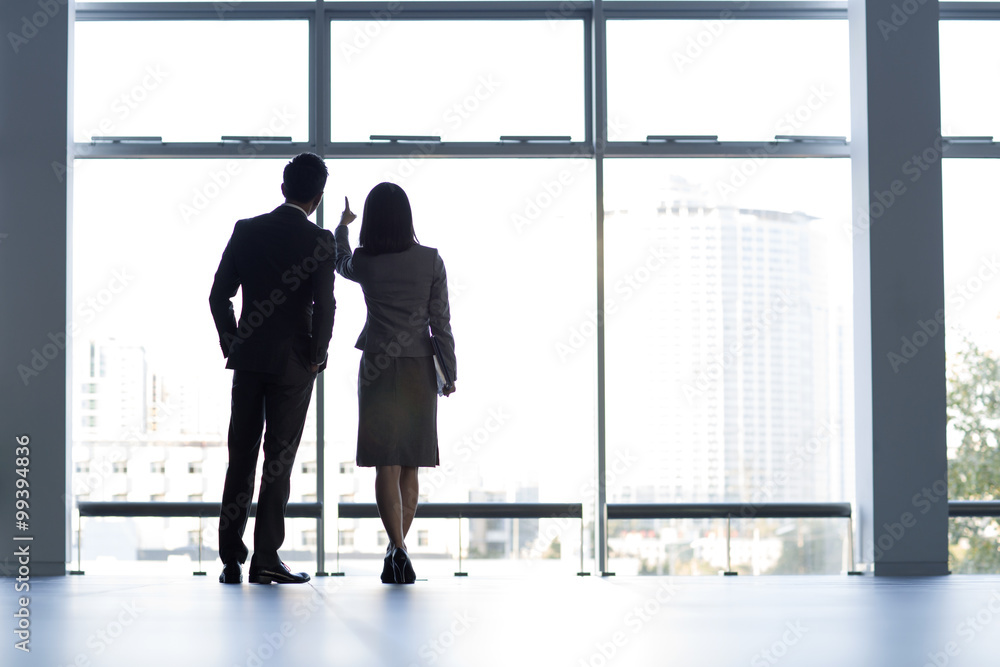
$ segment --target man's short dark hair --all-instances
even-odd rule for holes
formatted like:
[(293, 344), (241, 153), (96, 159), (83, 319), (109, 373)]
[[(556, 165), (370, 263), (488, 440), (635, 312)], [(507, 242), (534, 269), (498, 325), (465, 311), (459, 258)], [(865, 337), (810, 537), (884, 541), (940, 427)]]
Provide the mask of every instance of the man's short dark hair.
[(328, 170), (322, 158), (315, 154), (306, 152), (296, 156), (285, 166), (283, 174), (283, 181), (285, 188), (285, 195), (287, 199), (296, 202), (308, 202), (312, 200), (324, 190), (328, 175)]

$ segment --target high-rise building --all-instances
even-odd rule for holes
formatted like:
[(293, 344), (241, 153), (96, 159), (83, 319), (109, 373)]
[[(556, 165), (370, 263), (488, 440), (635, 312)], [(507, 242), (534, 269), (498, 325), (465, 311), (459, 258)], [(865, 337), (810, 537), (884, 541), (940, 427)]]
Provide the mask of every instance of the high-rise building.
[(850, 291), (831, 276), (829, 225), (809, 214), (715, 205), (695, 187), (678, 180), (658, 206), (634, 210), (612, 210), (605, 213), (633, 244), (646, 243), (649, 256), (660, 260), (641, 265), (618, 263), (620, 311), (609, 313), (609, 354), (633, 354), (637, 362), (617, 365), (613, 381), (642, 387), (642, 391), (609, 396), (609, 428), (613, 445), (629, 451), (642, 463), (611, 488), (617, 502), (754, 502), (803, 500), (826, 501), (847, 498), (844, 477), (845, 365), (849, 366), (844, 330)]

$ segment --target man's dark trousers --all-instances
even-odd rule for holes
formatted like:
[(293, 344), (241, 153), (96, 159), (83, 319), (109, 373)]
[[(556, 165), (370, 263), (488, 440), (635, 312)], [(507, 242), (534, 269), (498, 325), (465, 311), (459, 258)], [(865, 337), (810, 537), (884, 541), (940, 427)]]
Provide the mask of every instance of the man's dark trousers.
[(297, 450), (302, 434), (316, 375), (293, 358), (286, 373), (274, 374), (234, 369), (231, 412), (228, 442), (229, 460), (222, 500), (222, 513), (219, 529), (220, 556), (223, 562), (245, 562), (248, 552), (243, 537), (253, 496), (256, 467), (263, 433), (264, 463), (255, 522), (253, 566), (276, 566), (280, 562), (277, 552), (284, 539), (284, 514), (290, 491), (290, 478)]

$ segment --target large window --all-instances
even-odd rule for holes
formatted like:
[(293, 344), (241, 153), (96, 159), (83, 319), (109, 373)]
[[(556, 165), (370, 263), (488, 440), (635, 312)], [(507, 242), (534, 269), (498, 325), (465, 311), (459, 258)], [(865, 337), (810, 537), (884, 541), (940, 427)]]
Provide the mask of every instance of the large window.
[(367, 141), (371, 135), (404, 135), (439, 136), (446, 141), (499, 141), (501, 136), (568, 136), (578, 141), (584, 136), (584, 112), (583, 21), (519, 21), (497, 22), (448, 21), (395, 21), (379, 25), (372, 22), (334, 21), (331, 35), (332, 73), (332, 136), (335, 141)]
[[(668, 6), (622, 7), (600, 26), (585, 2), (548, 8), (457, 0), (453, 3), (309, 3), (311, 7), (244, 2), (109, 9), (82, 5), (76, 30), (73, 267), (74, 329), (73, 410), (77, 497), (89, 500), (218, 500), (223, 485), (229, 384), (206, 301), (214, 272), (235, 220), (270, 210), (280, 202), (281, 166), (300, 149), (324, 154), (331, 172), (318, 224), (335, 225), (345, 196), (358, 213), (374, 184), (392, 180), (408, 191), (419, 241), (439, 249), (447, 267), (459, 369), (458, 394), (439, 401), (440, 467), (420, 471), (423, 502), (582, 503), (584, 518), (416, 520), (411, 548), (426, 557), (425, 574), (451, 573), (459, 554), (482, 572), (516, 559), (552, 570), (600, 569), (601, 463), (609, 503), (844, 501), (852, 496), (849, 170), (846, 147), (827, 137), (849, 135), (847, 21), (794, 19), (781, 7), (767, 20), (701, 19)], [(353, 571), (377, 571), (386, 540), (377, 519), (336, 519), (335, 503), (374, 503), (373, 470), (356, 467), (358, 336), (366, 316), (360, 287), (338, 276), (336, 321), (321, 402), (315, 397), (292, 484), (292, 502), (326, 502), (326, 535), (307, 522), (291, 526), (283, 557), (308, 562), (322, 542)], [(613, 521), (607, 543), (621, 573), (705, 572), (716, 568), (726, 538), (713, 521)], [(843, 528), (826, 520), (758, 522), (750, 519), (733, 524), (733, 556), (742, 572), (836, 572)], [(115, 554), (192, 555), (197, 520), (137, 522)], [(717, 135), (721, 143), (651, 139), (650, 135)], [(214, 523), (201, 526), (207, 557), (214, 557)], [(806, 140), (774, 142), (775, 135), (808, 135)]]
[(145, 21), (141, 22), (82, 22), (76, 26), (75, 95), (75, 137), (78, 142), (90, 141), (94, 136), (127, 136), (162, 137), (164, 141), (219, 142), (223, 136), (289, 137), (298, 142), (308, 138), (308, 24), (304, 21)]
[(1000, 64), (1000, 50), (996, 46), (997, 25), (992, 21), (942, 21), (940, 25), (940, 51), (942, 134), (946, 136), (1000, 136), (1000, 123), (997, 116), (1000, 111), (1000, 99), (994, 86), (983, 85), (981, 76), (982, 71), (994, 71)]
[[(593, 166), (590, 160), (406, 160), (334, 161), (330, 187), (350, 194), (353, 209), (360, 210), (369, 187), (385, 179), (397, 182), (408, 191), (419, 241), (438, 249), (446, 264), (458, 363), (458, 393), (439, 401), (438, 424), (441, 467), (421, 470), (421, 496), (429, 502), (579, 502), (593, 499), (596, 361), (593, 354), (573, 354), (572, 339), (580, 325), (591, 322), (595, 308), (595, 233), (592, 197)], [(331, 367), (326, 374), (327, 452), (336, 451), (337, 461), (354, 460), (357, 428), (357, 376), (360, 352), (352, 348), (366, 318), (360, 287), (338, 276), (335, 292), (338, 302)], [(500, 520), (496, 527), (487, 529), (488, 520), (474, 520), (465, 537), (470, 555), (552, 559), (551, 543), (568, 545), (559, 554), (570, 567), (579, 567), (579, 520), (556, 522), (539, 531), (537, 520), (521, 520), (516, 540), (512, 520)], [(335, 477), (338, 494), (352, 493), (355, 502), (374, 502), (374, 469), (355, 467)], [(431, 537), (426, 551), (457, 558), (457, 528), (452, 522), (426, 520)], [(354, 549), (358, 554), (385, 552), (374, 538), (377, 522), (357, 521)], [(357, 242), (357, 225), (351, 227), (352, 244)]]
[[(236, 220), (265, 212), (280, 203), (280, 176), (285, 160), (76, 160), (74, 172), (73, 251), (73, 308), (69, 325), (72, 341), (73, 457), (80, 472), (73, 476), (73, 494), (82, 501), (220, 501), (228, 458), (226, 444), (232, 371), (226, 371), (207, 300), (216, 268)], [(172, 555), (197, 556), (197, 543), (189, 544), (187, 531), (199, 529), (198, 519), (129, 519), (131, 540), (118, 544), (109, 532), (107, 540), (84, 539), (84, 557), (114, 556), (125, 560)], [(314, 400), (298, 454), (299, 461), (315, 460), (316, 424)], [(289, 557), (310, 561), (315, 550), (299, 549), (297, 530), (310, 527), (307, 522), (290, 522)], [(296, 470), (292, 479), (297, 494), (315, 493), (316, 477)], [(209, 551), (217, 546), (217, 520), (202, 524), (204, 545)], [(103, 531), (98, 525), (116, 520), (86, 519), (86, 531)], [(241, 299), (234, 300), (238, 317)]]
[[(955, 500), (996, 500), (1000, 493), (1000, 442), (997, 431), (996, 387), (1000, 381), (1000, 357), (996, 350), (1000, 312), (1000, 265), (993, 250), (1000, 239), (993, 221), (991, 192), (1000, 173), (996, 160), (970, 159), (946, 159), (943, 164), (945, 336), (948, 383), (948, 495)], [(996, 26), (994, 21), (942, 21), (940, 25), (942, 133), (947, 136), (996, 137), (1000, 132), (996, 119), (1000, 100), (992, 86), (984, 86), (977, 76), (1000, 64), (1000, 54), (995, 45)], [(992, 573), (1000, 571), (1000, 553), (996, 548), (1000, 525), (995, 517), (955, 517), (950, 520), (951, 571), (970, 573)], [(938, 323), (930, 322), (921, 326), (932, 327)]]
[(609, 140), (645, 140), (648, 135), (716, 135), (723, 140), (771, 140), (777, 135), (828, 135), (845, 136), (849, 134), (849, 97), (847, 21), (612, 21), (608, 23), (608, 90)]
[[(846, 454), (850, 440), (851, 296), (849, 194), (849, 166), (846, 160), (765, 161), (741, 160), (616, 160), (606, 163), (605, 216), (608, 461), (614, 476), (609, 479), (609, 494), (613, 502), (724, 502), (835, 501), (850, 499), (851, 469)], [(732, 188), (734, 175), (744, 186)]]
[[(949, 497), (960, 500), (995, 500), (1000, 492), (1000, 462), (997, 426), (997, 387), (1000, 380), (1000, 358), (996, 345), (1000, 329), (1000, 261), (994, 249), (1000, 241), (1000, 233), (989, 221), (989, 193), (1000, 174), (1000, 166), (995, 161), (975, 160), (948, 160), (944, 168), (944, 257), (946, 344), (948, 383), (948, 413)], [(1000, 556), (996, 548), (999, 526), (996, 518), (951, 518), (951, 545), (952, 569), (959, 572), (988, 573), (1000, 570)], [(922, 325), (929, 328), (938, 324), (932, 321)]]

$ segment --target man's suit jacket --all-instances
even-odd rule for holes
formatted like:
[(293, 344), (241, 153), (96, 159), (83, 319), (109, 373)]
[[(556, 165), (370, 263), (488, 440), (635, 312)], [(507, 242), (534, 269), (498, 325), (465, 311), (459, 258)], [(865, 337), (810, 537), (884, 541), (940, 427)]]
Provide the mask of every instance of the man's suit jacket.
[[(270, 213), (237, 222), (220, 261), (209, 299), (227, 368), (278, 374), (284, 374), (293, 359), (305, 368), (314, 363), (324, 369), (334, 320), (335, 300), (333, 295), (335, 247), (332, 232), (317, 227), (298, 208), (282, 205)], [(242, 307), (239, 325), (235, 319), (232, 299), (242, 285)]]
[(440, 345), (444, 362), (451, 370), (453, 379), (457, 379), (454, 340), (450, 325), (450, 312), (445, 266), (436, 249), (415, 244), (403, 252), (372, 255), (362, 247), (352, 253), (347, 225), (340, 225), (335, 229), (337, 273), (362, 285), (367, 308), (367, 320), (355, 346), (369, 355), (387, 354), (392, 357), (410, 357), (431, 356), (433, 352), (428, 326)]

